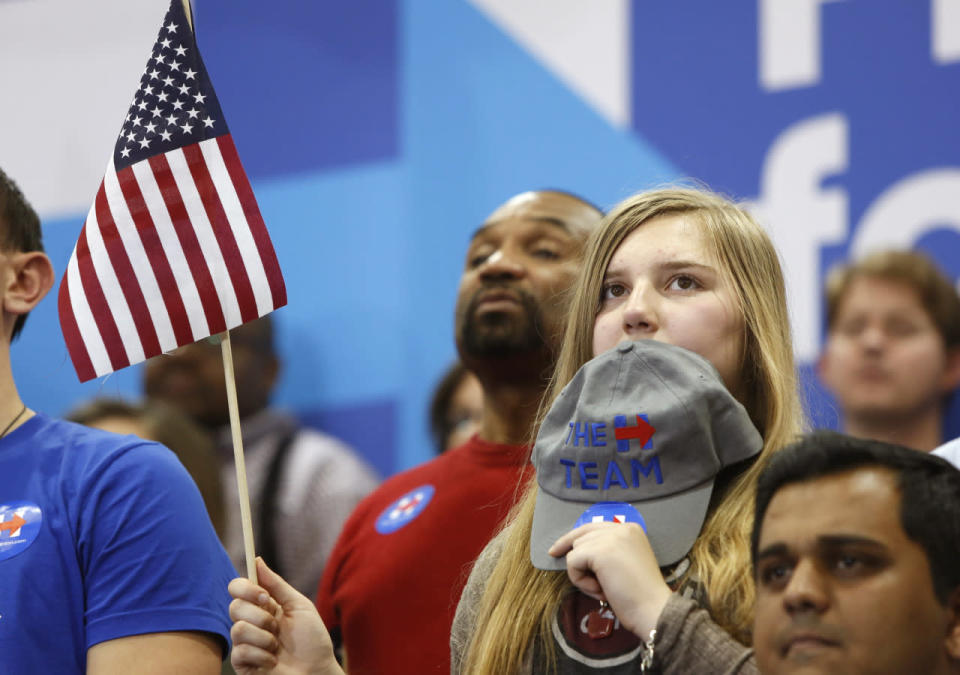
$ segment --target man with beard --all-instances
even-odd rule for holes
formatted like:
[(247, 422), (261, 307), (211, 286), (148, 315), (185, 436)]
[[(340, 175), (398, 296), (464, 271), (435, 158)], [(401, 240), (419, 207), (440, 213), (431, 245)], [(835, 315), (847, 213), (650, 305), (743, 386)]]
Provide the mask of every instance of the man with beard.
[(556, 190), (521, 193), (498, 208), (472, 236), (458, 295), (454, 329), (458, 350), (464, 365), (478, 376), (485, 394), (480, 431), (467, 442), (422, 465), (392, 477), (358, 506), (347, 522), (330, 557), (319, 588), (317, 606), (336, 643), (341, 643), (350, 673), (449, 673), (449, 634), (453, 615), (470, 567), (520, 492), (518, 483), (529, 475), (529, 443), (532, 425), (553, 364), (565, 317), (562, 293), (573, 283), (585, 238), (601, 219), (601, 211), (576, 197)]

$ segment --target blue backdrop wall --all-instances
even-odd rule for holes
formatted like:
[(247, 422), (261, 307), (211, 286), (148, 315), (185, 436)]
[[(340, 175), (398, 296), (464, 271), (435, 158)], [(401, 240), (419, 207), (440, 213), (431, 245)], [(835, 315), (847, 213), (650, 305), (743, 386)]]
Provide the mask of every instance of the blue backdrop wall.
[[(750, 202), (783, 251), (797, 349), (816, 425), (836, 426), (836, 413), (811, 373), (823, 335), (822, 280), (830, 265), (879, 245), (919, 247), (931, 252), (954, 279), (960, 272), (960, 11), (955, 0), (762, 0), (745, 4), (684, 0), (666, 3), (488, 0), (357, 0), (347, 3), (233, 0), (196, 0), (195, 20), (199, 44), (275, 244), (288, 287), (289, 305), (275, 314), (285, 369), (274, 400), (353, 443), (386, 475), (429, 458), (425, 411), (433, 384), (454, 356), (451, 316), (467, 238), (491, 209), (514, 193), (539, 186), (570, 189), (606, 207), (636, 190), (689, 177)], [(164, 12), (163, 0), (121, 8), (101, 2), (0, 2), (0, 77), (35, 105), (0, 112), (0, 162), (44, 215), (46, 244), (59, 274), (63, 272)], [(141, 373), (136, 366), (84, 385), (78, 384), (59, 331), (54, 300), (49, 299), (33, 314), (13, 355), (22, 396), (35, 408), (57, 415), (94, 394), (138, 396)], [(955, 405), (947, 434), (960, 433)]]

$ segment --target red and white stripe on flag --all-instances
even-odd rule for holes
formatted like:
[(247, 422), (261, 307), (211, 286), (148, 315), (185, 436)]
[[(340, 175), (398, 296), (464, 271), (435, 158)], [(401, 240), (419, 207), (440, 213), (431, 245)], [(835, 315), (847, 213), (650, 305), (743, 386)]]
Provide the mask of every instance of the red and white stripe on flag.
[(112, 156), (65, 273), (59, 293), (60, 323), (68, 349), (81, 382), (92, 379), (258, 318), (286, 304), (286, 291), (277, 258), (199, 51), (182, 0), (172, 0), (116, 142)]
[(229, 133), (165, 152), (118, 170), (111, 160), (68, 265), (59, 293), (59, 316), (65, 340), (80, 381), (86, 381), (256, 319), (286, 304), (286, 290), (275, 252)]

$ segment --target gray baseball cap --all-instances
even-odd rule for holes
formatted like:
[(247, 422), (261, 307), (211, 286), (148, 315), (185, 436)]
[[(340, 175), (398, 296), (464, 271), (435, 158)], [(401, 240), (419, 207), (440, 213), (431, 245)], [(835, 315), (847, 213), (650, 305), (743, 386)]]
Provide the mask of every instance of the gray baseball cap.
[(764, 442), (743, 406), (730, 394), (714, 367), (700, 356), (685, 349), (651, 340), (621, 343), (585, 364), (554, 401), (538, 433), (532, 456), (539, 486), (531, 536), (531, 561), (537, 569), (565, 570), (565, 560), (546, 553), (555, 540), (578, 525), (593, 520), (637, 521), (643, 525), (660, 567), (680, 561), (691, 549), (704, 523), (715, 478), (722, 468), (759, 454)]

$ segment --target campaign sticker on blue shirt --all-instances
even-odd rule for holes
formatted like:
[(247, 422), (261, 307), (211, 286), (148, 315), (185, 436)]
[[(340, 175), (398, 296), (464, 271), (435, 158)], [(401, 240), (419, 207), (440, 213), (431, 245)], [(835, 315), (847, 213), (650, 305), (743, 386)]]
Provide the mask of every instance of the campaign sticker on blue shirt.
[(42, 520), (42, 513), (39, 506), (31, 502), (22, 501), (4, 504), (0, 504), (0, 560), (5, 560), (13, 557), (23, 552), (34, 542), (40, 531)]
[(411, 491), (401, 497), (386, 508), (380, 515), (375, 524), (375, 529), (381, 534), (389, 534), (403, 527), (418, 517), (430, 502), (435, 491), (432, 485), (426, 484)]
[(582, 513), (574, 525), (573, 529), (589, 523), (596, 522), (638, 523), (646, 533), (645, 521), (640, 513), (631, 504), (620, 502), (599, 502), (593, 504)]

